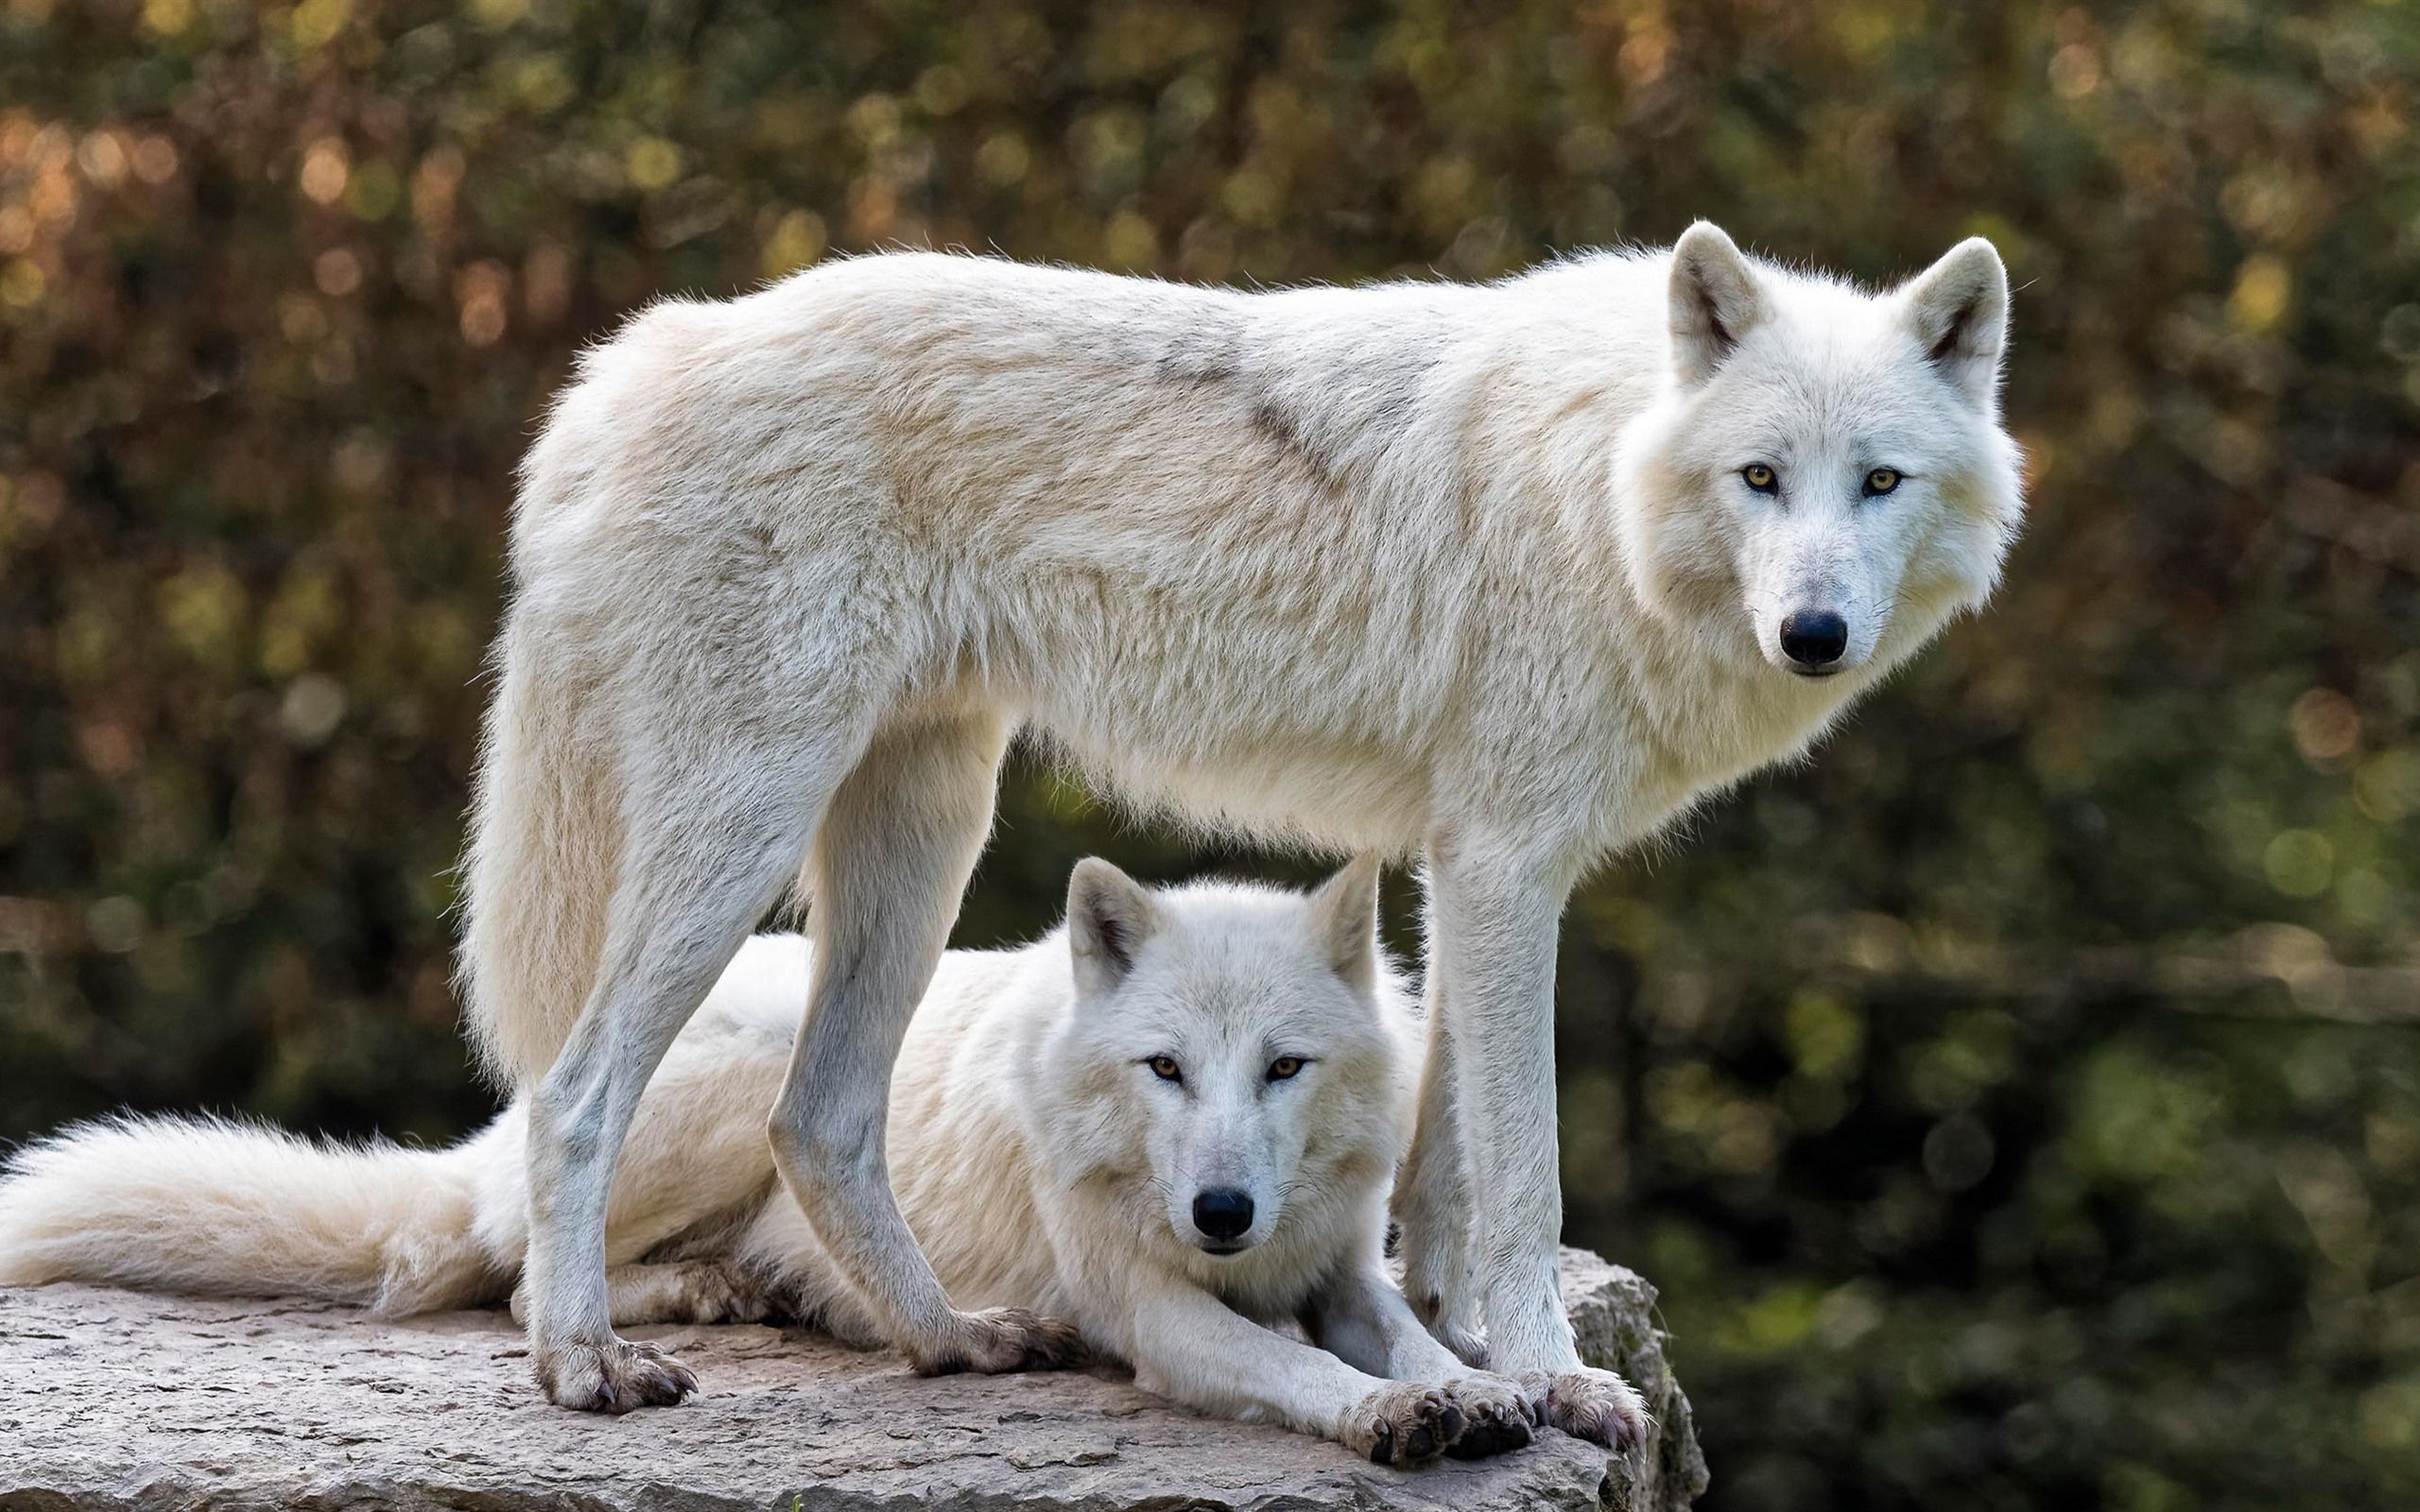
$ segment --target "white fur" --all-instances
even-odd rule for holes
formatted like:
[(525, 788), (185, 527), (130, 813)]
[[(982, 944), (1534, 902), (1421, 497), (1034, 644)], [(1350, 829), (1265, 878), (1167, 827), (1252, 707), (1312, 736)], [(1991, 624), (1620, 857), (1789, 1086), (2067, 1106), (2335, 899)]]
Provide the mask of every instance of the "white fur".
[[(1150, 894), (1102, 862), (1078, 870), (1068, 932), (1019, 951), (947, 955), (906, 1039), (887, 1121), (901, 1209), (954, 1297), (971, 1308), (1045, 1311), (1075, 1320), (1092, 1348), (1132, 1364), (1145, 1386), (1205, 1410), (1271, 1418), (1397, 1462), (1511, 1448), (1529, 1437), (1530, 1406), (1513, 1384), (1471, 1370), (1431, 1338), (1381, 1268), (1388, 1186), (1411, 1136), (1419, 1042), (1401, 986), (1374, 945), (1376, 866), (1364, 861), (1312, 897), (1224, 885)], [(320, 1145), (264, 1128), (207, 1120), (125, 1120), (75, 1129), (21, 1153), (0, 1187), (0, 1285), (82, 1280), (216, 1295), (312, 1295), (399, 1314), (497, 1301), (520, 1271), (527, 1239), (526, 1098), (479, 1134), (446, 1151)], [(797, 1316), (859, 1343), (880, 1343), (879, 1324), (776, 1178), (761, 1119), (779, 1090), (812, 969), (809, 943), (787, 935), (752, 939), (675, 1043), (641, 1104), (609, 1209), (605, 1245), (616, 1323)], [(1248, 1190), (1257, 1209), (1240, 1253), (1208, 1254), (1190, 1204), (1205, 1187)], [(1325, 1349), (1271, 1331), (1301, 1322)], [(1146, 1062), (1166, 1055), (1181, 1077), (1164, 1081)], [(1104, 946), (1104, 919), (1123, 920), (1115, 953)], [(1290, 1078), (1269, 1076), (1283, 1057), (1304, 1062)]]
[[(1426, 859), (1433, 1041), (1419, 1139), (1397, 1198), (1413, 1296), (1443, 1338), (1563, 1383), (1559, 1402), (1613, 1401), (1616, 1382), (1582, 1372), (1559, 1302), (1551, 997), (1557, 916), (1576, 878), (1710, 792), (1806, 747), (1858, 695), (1991, 590), (2022, 512), (2015, 455), (1995, 399), (2008, 298), (1997, 256), (1977, 240), (1888, 295), (1751, 260), (1703, 224), (1670, 253), (1590, 255), (1482, 287), (1432, 283), (1246, 294), (930, 253), (840, 261), (729, 303), (660, 303), (587, 354), (527, 462), (471, 856), (465, 969), (472, 1022), (491, 1059), (533, 1094), (531, 1338), (542, 1378), (586, 1381), (622, 1369), (602, 1280), (604, 1210), (614, 1154), (651, 1069), (760, 913), (795, 884), (812, 894), (819, 952), (812, 1007), (772, 1125), (778, 1168), (885, 1331), (914, 1356), (1005, 1369), (1034, 1362), (1029, 1339), (955, 1311), (886, 1191), (880, 1114), (888, 1068), (989, 826), (995, 763), (1020, 728), (1055, 744), (1112, 790), (1212, 829)], [(1800, 610), (1841, 616), (1848, 643), (1833, 677), (1790, 672), (1779, 626)], [(1607, 1439), (1621, 1417), (1580, 1406), (1563, 1425)], [(1887, 465), (1908, 478), (1888, 499), (1862, 498), (1858, 480)], [(1747, 463), (1778, 471), (1774, 495), (1742, 483)]]
[(213, 1118), (122, 1117), (82, 1125), (17, 1152), (0, 1181), (0, 1284), (22, 1286), (81, 1279), (148, 1289), (223, 1295), (305, 1295), (343, 1300), (394, 1315), (454, 1306), (500, 1293), (518, 1263), (467, 1242), (477, 1216), (479, 1175), (496, 1161), (519, 1157), (520, 1141), (493, 1128), (461, 1146), (442, 1151), (315, 1143), (263, 1125)]

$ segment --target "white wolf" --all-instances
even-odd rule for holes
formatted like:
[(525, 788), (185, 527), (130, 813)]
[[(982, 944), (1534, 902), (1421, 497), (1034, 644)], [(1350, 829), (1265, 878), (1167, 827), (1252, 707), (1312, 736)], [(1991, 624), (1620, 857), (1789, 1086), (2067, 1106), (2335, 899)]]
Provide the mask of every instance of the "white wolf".
[[(1530, 1441), (1530, 1404), (1515, 1383), (1472, 1370), (1429, 1335), (1381, 1267), (1388, 1184), (1411, 1138), (1419, 1040), (1399, 983), (1374, 944), (1375, 863), (1356, 863), (1312, 897), (1226, 885), (1149, 892), (1103, 862), (1076, 869), (1065, 932), (1024, 950), (947, 955), (906, 1040), (888, 1118), (901, 1205), (953, 1294), (977, 1303), (1046, 1310), (1076, 1320), (1086, 1341), (1133, 1365), (1143, 1386), (1208, 1411), (1270, 1418), (1395, 1465), (1494, 1453)], [(81, 1279), (194, 1293), (306, 1293), (402, 1314), (499, 1300), (520, 1268), (526, 1241), (525, 1107), (516, 1105), (483, 1132), (448, 1150), (333, 1149), (260, 1128), (210, 1121), (128, 1121), (89, 1126), (24, 1151), (0, 1187), (0, 1285)], [(761, 936), (744, 947), (645, 1094), (608, 1211), (609, 1305), (616, 1324), (797, 1317), (861, 1344), (882, 1343), (882, 1328), (776, 1179), (763, 1128), (804, 1005), (812, 954), (799, 936)], [(1300, 1320), (1319, 1349), (1261, 1326)]]
[(770, 1124), (777, 1167), (887, 1335), (917, 1360), (997, 1370), (1049, 1361), (1051, 1322), (955, 1310), (887, 1190), (882, 1112), (888, 1071), (987, 833), (1003, 747), (1028, 726), (1120, 793), (1221, 830), (1424, 860), (1433, 1007), (1420, 1131), (1396, 1197), (1412, 1299), (1443, 1338), (1533, 1381), (1555, 1425), (1612, 1444), (1637, 1433), (1637, 1400), (1614, 1375), (1582, 1369), (1557, 1296), (1558, 1181), (1551, 1023), (1557, 918), (1577, 877), (1711, 791), (1806, 747), (1850, 701), (1991, 590), (2022, 514), (2016, 449), (1997, 420), (2007, 280), (1991, 245), (1973, 239), (1885, 295), (1754, 261), (1703, 223), (1668, 252), (1590, 255), (1497, 283), (1244, 293), (928, 253), (845, 260), (727, 303), (659, 303), (585, 356), (526, 463), (468, 870), (468, 1014), (490, 1057), (531, 1092), (530, 1339), (540, 1381), (564, 1405), (678, 1400), (687, 1376), (614, 1337), (604, 1275), (606, 1201), (615, 1156), (653, 1066), (759, 917), (788, 887), (810, 894), (817, 963), (803, 1034)]

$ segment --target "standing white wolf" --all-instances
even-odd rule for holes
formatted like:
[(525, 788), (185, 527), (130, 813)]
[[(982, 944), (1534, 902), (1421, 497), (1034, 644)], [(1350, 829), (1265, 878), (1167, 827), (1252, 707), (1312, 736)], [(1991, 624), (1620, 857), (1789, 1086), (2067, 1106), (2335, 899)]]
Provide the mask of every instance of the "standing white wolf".
[[(1133, 1365), (1143, 1386), (1209, 1411), (1270, 1418), (1393, 1465), (1495, 1453), (1530, 1441), (1530, 1404), (1515, 1383), (1471, 1370), (1429, 1335), (1381, 1267), (1388, 1184), (1411, 1138), (1419, 1044), (1400, 983), (1374, 945), (1375, 863), (1358, 862), (1309, 899), (1264, 888), (1210, 885), (1153, 893), (1095, 860), (1074, 874), (1066, 932), (1021, 951), (947, 955), (906, 1040), (888, 1117), (904, 1208), (955, 1296), (1072, 1317), (1089, 1343)], [(309, 1294), (405, 1314), (499, 1300), (520, 1269), (526, 1243), (525, 1103), (452, 1149), (329, 1148), (260, 1128), (210, 1121), (147, 1120), (91, 1125), (26, 1150), (0, 1184), (0, 1285), (83, 1280), (212, 1294)], [(792, 1317), (870, 1346), (885, 1332), (776, 1180), (763, 1126), (804, 1005), (812, 953), (797, 936), (751, 940), (673, 1047), (641, 1103), (606, 1222), (609, 1308), (616, 1324)], [(1319, 1349), (1261, 1326), (1301, 1321)]]
[(1587, 256), (1498, 283), (1243, 293), (927, 253), (846, 260), (728, 303), (660, 303), (587, 355), (527, 461), (469, 868), (469, 1015), (490, 1057), (530, 1093), (530, 1332), (536, 1370), (553, 1400), (580, 1408), (680, 1399), (688, 1376), (611, 1332), (604, 1221), (614, 1160), (651, 1070), (760, 915), (793, 885), (812, 894), (816, 963), (805, 1023), (770, 1125), (778, 1169), (886, 1334), (925, 1367), (1046, 1365), (1060, 1348), (1050, 1320), (955, 1310), (888, 1190), (882, 1130), (888, 1072), (988, 830), (1002, 749), (1029, 726), (1115, 790), (1220, 830), (1425, 859), (1432, 1035), (1420, 1132), (1397, 1197), (1412, 1298), (1443, 1337), (1533, 1381), (1549, 1422), (1609, 1444), (1636, 1435), (1636, 1400), (1616, 1377), (1582, 1367), (1557, 1294), (1558, 1184), (1551, 1019), (1557, 918), (1577, 877), (1710, 791), (1806, 747), (1855, 696), (1991, 590), (2022, 512), (2015, 450), (1996, 414), (2007, 281), (1990, 244), (1973, 239), (1887, 295), (1754, 261), (1703, 223), (1668, 252)]

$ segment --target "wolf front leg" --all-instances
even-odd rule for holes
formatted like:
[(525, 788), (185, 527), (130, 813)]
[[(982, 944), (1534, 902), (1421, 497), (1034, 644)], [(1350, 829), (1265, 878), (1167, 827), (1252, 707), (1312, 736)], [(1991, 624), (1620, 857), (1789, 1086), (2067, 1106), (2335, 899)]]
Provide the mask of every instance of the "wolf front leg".
[(1430, 917), (1454, 1069), (1460, 1125), (1472, 1192), (1472, 1258), (1482, 1290), (1489, 1366), (1524, 1383), (1544, 1423), (1621, 1451), (1644, 1443), (1648, 1423), (1642, 1400), (1619, 1376), (1582, 1365), (1561, 1300), (1557, 1261), (1562, 1220), (1554, 1057), (1553, 982), (1559, 922), (1569, 882), (1559, 868), (1540, 866), (1535, 849), (1456, 833), (1433, 838), (1429, 855)]
[(1480, 1424), (1476, 1408), (1496, 1409), (1494, 1392), (1479, 1394), (1466, 1406), (1461, 1383), (1395, 1382), (1357, 1368), (1331, 1353), (1279, 1334), (1237, 1314), (1210, 1293), (1179, 1284), (1147, 1294), (1134, 1307), (1133, 1362), (1140, 1386), (1200, 1410), (1240, 1418), (1274, 1420), (1295, 1431), (1328, 1438), (1378, 1464), (1409, 1469), (1444, 1455), (1467, 1458), (1515, 1447)]
[(1474, 1331), (1479, 1325), (1469, 1263), (1470, 1194), (1448, 1019), (1442, 1004), (1443, 974), (1433, 914), (1426, 930), (1429, 954), (1424, 990), (1426, 1053), (1422, 1068), (1415, 1137), (1394, 1187), (1391, 1211), (1400, 1229), (1404, 1270), (1403, 1292), (1436, 1339), (1468, 1366), (1486, 1366), (1486, 1346)]
[(1348, 1267), (1315, 1297), (1302, 1320), (1316, 1344), (1357, 1368), (1392, 1380), (1451, 1383), (1470, 1422), (1453, 1452), (1459, 1457), (1478, 1457), (1516, 1449), (1530, 1443), (1537, 1414), (1528, 1393), (1516, 1382), (1476, 1371), (1430, 1334), (1402, 1293), (1380, 1269), (1374, 1258)]

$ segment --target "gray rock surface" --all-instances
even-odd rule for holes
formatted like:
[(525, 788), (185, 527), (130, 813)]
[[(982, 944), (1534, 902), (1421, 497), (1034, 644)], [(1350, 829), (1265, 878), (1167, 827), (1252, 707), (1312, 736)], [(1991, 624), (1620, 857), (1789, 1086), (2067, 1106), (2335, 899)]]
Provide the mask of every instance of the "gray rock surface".
[(702, 1393), (683, 1406), (608, 1419), (549, 1408), (532, 1385), (518, 1333), (501, 1314), (459, 1313), (391, 1322), (319, 1305), (164, 1297), (80, 1286), (0, 1291), (0, 1512), (83, 1509), (458, 1509), (462, 1512), (814, 1512), (818, 1509), (1014, 1508), (1021, 1512), (1306, 1512), (1313, 1508), (1677, 1512), (1705, 1483), (1687, 1404), (1668, 1369), (1646, 1282), (1581, 1251), (1565, 1252), (1564, 1286), (1586, 1358), (1626, 1372), (1657, 1413), (1659, 1436), (1642, 1455), (1620, 1458), (1554, 1433), (1499, 1460), (1405, 1473), (1371, 1466), (1337, 1447), (1270, 1428), (1194, 1418), (1143, 1394), (1114, 1373), (916, 1379), (894, 1355), (854, 1353), (814, 1334), (750, 1326), (636, 1330), (674, 1347), (701, 1378)]

